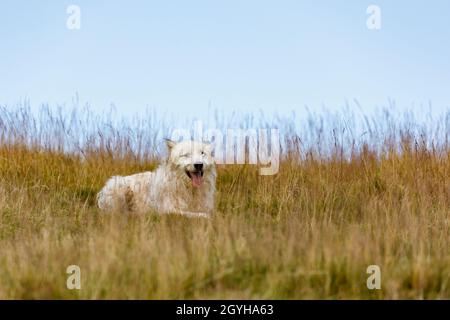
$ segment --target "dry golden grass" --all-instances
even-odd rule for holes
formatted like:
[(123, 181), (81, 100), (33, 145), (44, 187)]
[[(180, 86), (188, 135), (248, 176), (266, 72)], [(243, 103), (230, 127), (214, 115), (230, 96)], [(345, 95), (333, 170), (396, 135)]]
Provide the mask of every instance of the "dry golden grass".
[[(217, 213), (211, 221), (173, 216), (139, 215), (102, 215), (95, 208), (94, 196), (108, 177), (114, 174), (127, 174), (154, 168), (157, 163), (158, 153), (136, 153), (127, 141), (131, 136), (115, 131), (96, 133), (77, 147), (79, 152), (63, 152), (62, 145), (69, 129), (63, 122), (45, 120), (46, 128), (34, 128), (29, 124), (36, 120), (25, 110), (15, 113), (4, 110), (0, 113), (2, 137), (0, 154), (0, 298), (7, 299), (98, 299), (261, 298), (265, 299), (338, 298), (388, 299), (395, 298), (450, 299), (450, 149), (447, 141), (438, 145), (432, 138), (414, 134), (403, 127), (389, 130), (379, 137), (382, 150), (378, 150), (369, 141), (353, 148), (336, 144), (327, 157), (313, 148), (303, 149), (300, 137), (286, 131), (286, 145), (279, 175), (260, 177), (255, 166), (220, 166), (218, 172)], [(68, 290), (66, 268), (73, 263), (81, 267), (82, 290)], [(382, 290), (368, 290), (366, 268), (374, 264), (379, 265), (382, 273)], [(348, 156), (343, 156), (343, 148), (352, 148)], [(444, 137), (449, 138), (448, 125)], [(57, 141), (54, 145), (45, 142)]]

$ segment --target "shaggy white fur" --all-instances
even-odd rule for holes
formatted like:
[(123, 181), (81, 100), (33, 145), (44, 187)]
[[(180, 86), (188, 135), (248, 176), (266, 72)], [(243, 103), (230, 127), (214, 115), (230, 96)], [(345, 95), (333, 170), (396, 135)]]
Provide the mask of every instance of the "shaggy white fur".
[(169, 158), (154, 171), (135, 174), (128, 176), (115, 176), (109, 179), (97, 196), (97, 202), (100, 209), (107, 212), (145, 212), (154, 211), (158, 213), (177, 213), (192, 217), (198, 216), (203, 217), (210, 217), (214, 208), (214, 202), (216, 171), (214, 161), (211, 155), (211, 145), (193, 141), (184, 141), (177, 143), (167, 139), (167, 145), (169, 149)]

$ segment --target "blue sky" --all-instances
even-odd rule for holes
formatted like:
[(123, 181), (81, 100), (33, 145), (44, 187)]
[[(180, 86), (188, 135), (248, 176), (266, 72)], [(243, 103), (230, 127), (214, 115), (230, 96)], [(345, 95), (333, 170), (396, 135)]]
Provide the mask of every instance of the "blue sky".
[[(45, 102), (51, 105), (69, 103), (77, 92), (82, 103), (89, 102), (95, 109), (104, 110), (114, 103), (119, 113), (128, 114), (142, 112), (147, 106), (182, 117), (186, 115), (199, 116), (209, 108), (252, 112), (261, 109), (268, 113), (302, 110), (306, 104), (312, 110), (324, 106), (333, 109), (342, 107), (347, 100), (357, 99), (366, 111), (386, 105), (389, 98), (395, 100), (399, 108), (421, 108), (431, 102), (433, 112), (450, 110), (450, 1), (361, 0), (269, 1), (260, 0), (182, 1), (123, 1), (75, 0), (71, 1), (1, 0), (0, 8), (0, 104), (13, 105), (25, 97), (35, 106)], [(382, 29), (374, 32), (366, 27), (367, 8), (371, 3), (381, 7)], [(81, 8), (81, 30), (70, 30), (66, 28), (67, 8), (72, 3)]]

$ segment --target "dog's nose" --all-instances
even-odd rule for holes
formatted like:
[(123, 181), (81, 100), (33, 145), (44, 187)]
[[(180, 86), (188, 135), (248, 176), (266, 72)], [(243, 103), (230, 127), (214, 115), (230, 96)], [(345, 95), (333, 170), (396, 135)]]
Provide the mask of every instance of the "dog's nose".
[(203, 168), (203, 163), (194, 163), (194, 167), (197, 171), (201, 171)]

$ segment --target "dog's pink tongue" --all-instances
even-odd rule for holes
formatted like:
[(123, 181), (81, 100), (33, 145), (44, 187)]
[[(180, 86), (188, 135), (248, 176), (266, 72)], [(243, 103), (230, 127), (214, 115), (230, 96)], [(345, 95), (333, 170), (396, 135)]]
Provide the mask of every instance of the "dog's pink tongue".
[(195, 187), (200, 187), (203, 182), (203, 176), (202, 178), (201, 173), (193, 173), (191, 174), (192, 176), (192, 185)]

